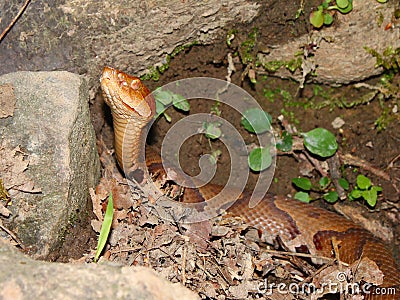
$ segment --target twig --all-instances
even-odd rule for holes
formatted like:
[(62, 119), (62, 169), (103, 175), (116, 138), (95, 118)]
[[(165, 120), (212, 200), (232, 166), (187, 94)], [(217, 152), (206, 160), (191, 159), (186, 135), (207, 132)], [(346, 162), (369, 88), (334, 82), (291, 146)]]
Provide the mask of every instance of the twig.
[(330, 262), (334, 261), (334, 259), (322, 256), (314, 255), (309, 254), (305, 253), (290, 252), (274, 250), (266, 249), (262, 249), (262, 251), (268, 253), (276, 255), (285, 256), (292, 256), (308, 258), (314, 259), (318, 259), (325, 260), (325, 261)]
[(28, 5), (30, 1), (31, 0), (26, 0), (24, 4), (20, 9), (18, 13), (10, 23), (4, 30), (0, 36), (0, 43), (6, 35), (11, 29), (14, 25), (18, 19), (22, 14)]
[(339, 180), (341, 177), (339, 156), (335, 155), (331, 157), (327, 159), (327, 160), (332, 181), (335, 186), (335, 188), (341, 200), (345, 200), (347, 196), (345, 191), (343, 187), (340, 185)]
[(339, 153), (340, 158), (344, 164), (350, 165), (362, 168), (372, 173), (377, 176), (382, 178), (387, 181), (390, 181), (391, 179), (389, 175), (390, 174), (388, 174), (382, 170), (375, 167), (373, 165), (366, 161), (360, 158), (354, 156), (350, 154), (343, 154)]
[(186, 281), (186, 266), (187, 254), (187, 250), (189, 239), (189, 237), (185, 236), (184, 237), (184, 241), (182, 257), (181, 266), (181, 281), (182, 285), (185, 285)]
[(22, 248), (20, 249), (25, 249), (25, 247), (20, 239), (11, 231), (6, 227), (3, 224), (2, 220), (0, 220), (0, 228), (6, 232), (6, 233), (10, 235), (13, 240)]

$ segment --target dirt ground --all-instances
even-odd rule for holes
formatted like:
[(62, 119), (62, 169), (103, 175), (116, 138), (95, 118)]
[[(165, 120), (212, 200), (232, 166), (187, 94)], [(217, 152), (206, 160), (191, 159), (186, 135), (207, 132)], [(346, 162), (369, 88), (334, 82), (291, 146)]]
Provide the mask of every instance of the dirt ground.
[[(231, 287), (243, 287), (244, 279), (260, 278), (269, 271), (261, 263), (267, 261), (272, 266), (290, 273), (286, 264), (278, 263), (264, 255), (257, 244), (245, 242), (239, 234), (243, 224), (228, 225), (229, 234), (218, 233), (214, 226), (211, 250), (197, 240), (194, 247), (179, 233), (180, 229), (173, 224), (165, 224), (148, 216), (139, 205), (126, 204), (124, 196), (118, 196), (120, 213), (114, 222), (112, 235), (105, 255), (110, 260), (122, 264), (151, 266), (173, 281), (182, 281), (190, 288), (198, 291), (203, 298), (242, 298), (240, 292)], [(273, 118), (273, 127), (282, 130), (277, 118), (281, 114), (302, 133), (317, 127), (326, 128), (335, 134), (341, 152), (352, 154), (386, 172), (398, 183), (400, 177), (399, 162), (400, 123), (398, 118), (391, 118), (384, 129), (376, 127), (376, 121), (400, 103), (396, 97), (385, 100), (374, 99), (367, 104), (353, 105), (371, 90), (349, 86), (334, 87), (308, 84), (300, 91), (298, 83), (257, 73), (257, 83), (253, 85), (247, 77), (242, 78), (246, 67), (238, 58), (234, 59), (236, 71), (231, 76), (232, 82), (248, 91)], [(251, 25), (236, 27), (237, 33), (232, 45), (228, 46), (223, 35), (220, 42), (209, 46), (194, 46), (185, 50), (172, 59), (169, 67), (157, 82), (149, 81), (145, 83), (151, 90), (178, 79), (202, 76), (225, 79), (228, 65), (227, 54), (232, 53), (246, 40), (254, 28), (258, 29), (255, 52), (267, 45), (273, 45), (282, 40), (292, 39), (311, 30), (305, 15), (294, 18), (299, 7), (298, 1), (286, 1), (285, 5), (276, 5), (282, 1), (270, 4)], [(393, 224), (393, 248), (398, 249), (400, 229), (398, 217), (400, 204), (399, 195), (392, 183), (366, 170), (347, 166), (341, 171), (353, 186), (358, 173), (362, 173), (383, 189), (374, 213), (370, 218), (379, 219), (386, 224)], [(184, 144), (180, 154), (183, 167), (188, 173), (197, 174), (198, 162), (195, 158), (214, 149), (220, 149), (222, 153), (218, 162), (218, 168), (214, 182), (222, 184), (230, 169), (229, 156), (225, 147), (218, 141), (210, 142), (197, 136)], [(105, 148), (112, 149), (113, 133), (110, 113), (99, 94), (91, 108), (95, 129), (98, 137), (103, 166), (111, 172), (120, 172), (109, 166), (116, 162), (112, 159), (105, 163)], [(292, 155), (279, 155), (277, 162), (275, 178), (269, 191), (274, 194), (293, 195), (296, 191), (291, 179), (301, 175), (303, 165)], [(80, 258), (83, 253), (95, 248), (96, 239), (94, 231), (76, 232), (72, 228), (70, 238), (74, 245), (67, 243), (57, 260), (64, 261)], [(164, 135), (171, 126), (185, 114), (171, 108), (168, 113), (172, 118), (171, 124), (161, 117), (155, 124), (152, 131), (155, 145), (160, 145)], [(251, 143), (255, 138), (240, 128), (240, 122), (236, 112), (221, 104), (222, 117), (236, 125), (247, 143)], [(191, 103), (190, 113), (209, 112), (213, 103), (196, 100)], [(103, 185), (98, 191), (104, 198), (106, 187), (128, 193), (124, 188), (104, 176)], [(338, 116), (346, 122), (340, 130), (332, 128), (332, 122)], [(254, 273), (246, 268), (252, 256), (256, 266)], [(306, 1), (305, 12), (309, 11), (319, 1)], [(258, 174), (253, 173), (248, 183), (248, 188), (252, 189)], [(372, 78), (366, 84), (374, 85), (379, 84), (380, 78)], [(207, 233), (211, 224), (202, 224), (201, 232)], [(364, 203), (351, 203), (361, 209), (368, 210)], [(392, 80), (398, 88), (400, 75), (396, 74)], [(186, 273), (182, 275), (182, 259), (185, 255)], [(316, 182), (320, 176), (313, 170), (311, 179)], [(243, 258), (233, 257), (238, 250), (243, 250)], [(332, 209), (330, 205), (322, 201), (317, 201), (319, 205)], [(248, 295), (255, 299), (261, 296), (255, 292)], [(79, 236), (84, 237), (85, 243), (75, 239)], [(122, 176), (113, 174), (118, 178)]]

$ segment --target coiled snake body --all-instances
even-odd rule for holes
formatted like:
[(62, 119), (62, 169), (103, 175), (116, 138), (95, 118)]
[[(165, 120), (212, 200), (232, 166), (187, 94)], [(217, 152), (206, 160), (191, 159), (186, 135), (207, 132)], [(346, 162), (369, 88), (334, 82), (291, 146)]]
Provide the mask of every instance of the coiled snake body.
[[(279, 196), (268, 195), (264, 197), (262, 202), (252, 209), (248, 207), (248, 197), (246, 193), (242, 193), (235, 203), (228, 210), (231, 214), (242, 217), (248, 224), (256, 228), (261, 232), (264, 239), (270, 242), (279, 237), (286, 247), (294, 252), (298, 249), (307, 249), (310, 254), (328, 257), (333, 257), (333, 240), (337, 246), (336, 255), (342, 261), (349, 264), (372, 261), (383, 274), (383, 281), (377, 288), (392, 287), (400, 287), (400, 272), (390, 251), (381, 240), (377, 238), (368, 231), (343, 217), (331, 212)], [(155, 171), (162, 166), (156, 158), (146, 157), (146, 162), (140, 160), (146, 138), (145, 128), (155, 114), (155, 105), (154, 98), (148, 96), (150, 92), (139, 79), (112, 68), (105, 67), (101, 79), (101, 85), (106, 103), (110, 106), (113, 118), (115, 137), (115, 151), (118, 162), (121, 167), (133, 171), (135, 179), (139, 182), (143, 181), (144, 174), (143, 169), (147, 167)], [(206, 186), (187, 193), (186, 199), (192, 198), (188, 201), (203, 201), (209, 199), (220, 189), (215, 186)], [(400, 299), (399, 290), (396, 291), (397, 295), (382, 295), (375, 293), (376, 289), (370, 294), (365, 295), (365, 299)]]

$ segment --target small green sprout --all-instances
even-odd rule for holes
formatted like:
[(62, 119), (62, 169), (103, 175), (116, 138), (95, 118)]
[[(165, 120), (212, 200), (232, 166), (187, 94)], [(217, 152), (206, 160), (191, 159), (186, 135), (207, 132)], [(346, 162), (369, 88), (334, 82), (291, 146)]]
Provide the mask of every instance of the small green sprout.
[(323, 177), (319, 180), (318, 185), (313, 185), (311, 181), (306, 178), (300, 177), (298, 178), (292, 178), (292, 182), (297, 188), (303, 190), (298, 192), (294, 196), (294, 198), (303, 202), (309, 203), (313, 200), (310, 195), (311, 190), (312, 191), (320, 193), (323, 193), (322, 196), (324, 200), (330, 203), (335, 203), (339, 198), (338, 194), (335, 190), (331, 190), (331, 180), (327, 177)]
[(96, 263), (98, 259), (103, 250), (108, 238), (110, 231), (113, 218), (113, 202), (112, 193), (110, 193), (106, 210), (101, 228), (95, 256), (94, 261)]
[[(328, 0), (324, 0), (321, 5), (319, 5), (315, 11), (311, 12), (310, 17), (310, 22), (315, 28), (320, 28), (324, 25), (328, 26), (332, 24), (333, 20), (332, 13), (333, 10), (336, 10), (343, 14), (349, 13), (353, 8), (352, 0), (338, 0), (334, 1)], [(329, 4), (334, 3), (333, 6)]]
[(276, 148), (281, 151), (286, 152), (288, 152), (292, 150), (293, 140), (292, 135), (285, 131), (283, 131), (282, 134), (281, 139), (277, 140), (276, 144)]
[(376, 205), (379, 191), (380, 192), (382, 192), (382, 188), (380, 186), (376, 186), (372, 185), (370, 179), (365, 176), (361, 174), (357, 176), (356, 185), (354, 189), (350, 192), (349, 197), (350, 200), (360, 199), (361, 198), (365, 200), (372, 208)]
[(210, 153), (209, 160), (212, 165), (216, 165), (218, 160), (222, 153), (222, 151), (218, 149), (216, 150), (215, 150)]
[(217, 139), (221, 137), (222, 133), (221, 128), (220, 130), (221, 124), (220, 122), (204, 122), (203, 124), (203, 128), (205, 136), (209, 139)]
[(171, 117), (166, 113), (165, 112), (166, 107), (170, 106), (171, 104), (177, 109), (186, 112), (190, 110), (190, 105), (187, 99), (182, 96), (183, 95), (173, 93), (173, 92), (167, 90), (165, 91), (160, 88), (159, 88), (155, 90), (153, 94), (156, 102), (156, 114), (155, 118), (156, 118), (162, 114), (166, 119), (169, 122), (171, 122)]

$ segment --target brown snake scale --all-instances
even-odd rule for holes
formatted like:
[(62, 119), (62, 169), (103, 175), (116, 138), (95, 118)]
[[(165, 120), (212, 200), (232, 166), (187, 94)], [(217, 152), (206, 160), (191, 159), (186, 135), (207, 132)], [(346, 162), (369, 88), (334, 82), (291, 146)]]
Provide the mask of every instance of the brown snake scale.
[[(338, 245), (339, 253), (335, 254), (341, 261), (349, 264), (358, 263), (364, 260), (373, 261), (384, 275), (383, 282), (379, 287), (397, 287), (396, 295), (379, 295), (374, 293), (365, 295), (365, 299), (399, 299), (400, 273), (391, 252), (382, 241), (360, 226), (337, 214), (280, 196), (266, 195), (261, 203), (254, 208), (250, 209), (247, 204), (249, 197), (245, 191), (228, 211), (232, 215), (239, 216), (262, 233), (262, 238), (267, 242), (271, 243), (278, 238), (289, 250), (294, 251), (301, 249), (307, 249), (310, 254), (327, 257), (333, 257), (332, 240)], [(133, 170), (134, 177), (140, 183), (143, 179), (143, 168), (148, 168), (152, 173), (158, 172), (162, 167), (158, 157), (146, 154), (146, 162), (139, 161), (146, 137), (146, 126), (154, 116), (155, 110), (154, 97), (145, 97), (151, 93), (139, 79), (112, 68), (105, 66), (101, 79), (101, 85), (106, 103), (110, 106), (113, 118), (115, 137), (115, 150), (118, 163), (125, 170)], [(183, 201), (192, 202), (208, 200), (220, 191), (220, 186), (208, 185), (199, 189), (185, 190)]]

